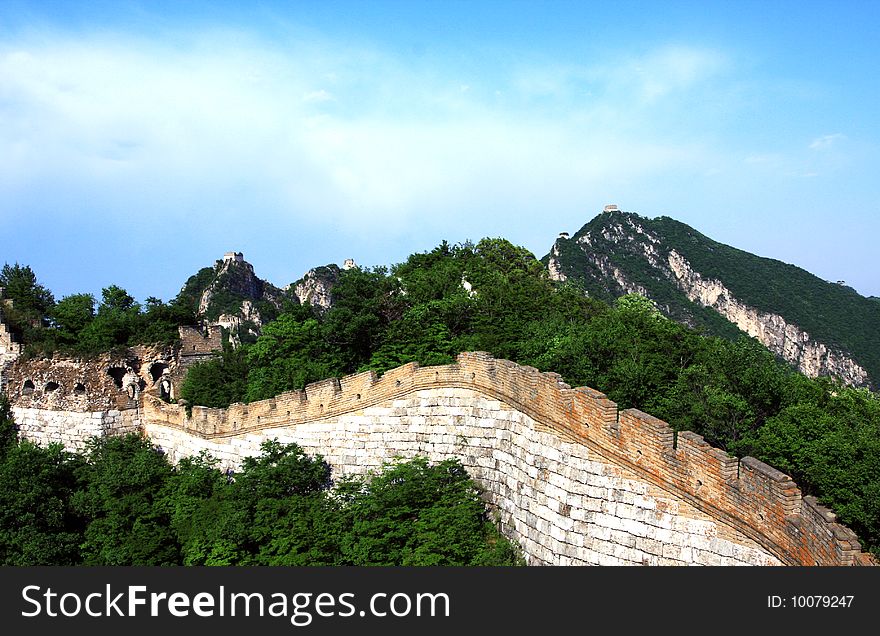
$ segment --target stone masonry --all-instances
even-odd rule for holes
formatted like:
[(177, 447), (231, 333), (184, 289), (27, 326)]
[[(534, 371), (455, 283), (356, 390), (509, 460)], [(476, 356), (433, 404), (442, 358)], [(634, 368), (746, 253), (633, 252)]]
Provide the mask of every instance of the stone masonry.
[(12, 305), (12, 300), (4, 298), (4, 289), (0, 286), (0, 392), (5, 391), (6, 385), (5, 379), (6, 375), (5, 370), (10, 365), (21, 355), (21, 345), (16, 341), (4, 320), (3, 313), (4, 306)]
[[(555, 375), (479, 353), (462, 353), (454, 365), (422, 368), (410, 363), (377, 377), (372, 372), (323, 381), (269, 400), (219, 410), (195, 406), (189, 418), (183, 408), (144, 394), (142, 417), (145, 433), (174, 459), (206, 450), (230, 468), (247, 456), (257, 454), (264, 439), (294, 442), (323, 455), (339, 474), (367, 471), (398, 455), (406, 457), (422, 452), (432, 459), (457, 456), (486, 491), (487, 500), (498, 510), (505, 533), (520, 543), (531, 563), (780, 563), (790, 565), (849, 565), (870, 563), (853, 532), (837, 523), (833, 514), (802, 493), (789, 477), (753, 458), (736, 459), (687, 431), (676, 436), (667, 423), (634, 409), (621, 410), (603, 394), (586, 387), (572, 389)], [(616, 544), (599, 546), (592, 538)]]
[[(175, 460), (206, 450), (225, 467), (238, 467), (244, 457), (258, 454), (264, 439), (298, 443), (309, 452), (323, 455), (333, 468), (333, 476), (366, 473), (397, 457), (425, 455), (433, 461), (456, 456), (481, 486), (506, 535), (519, 543), (530, 564), (871, 565), (851, 530), (837, 523), (833, 514), (802, 493), (788, 476), (752, 458), (734, 459), (693, 433), (675, 434), (666, 423), (634, 409), (620, 411), (605, 395), (587, 387), (571, 388), (554, 375), (479, 353), (462, 353), (455, 364), (423, 368), (411, 363), (389, 371), (379, 378), (371, 372), (327, 380), (264, 401), (218, 409), (194, 406), (189, 417), (184, 406), (160, 399), (156, 384), (136, 393), (128, 402), (75, 405), (34, 393), (13, 395), (14, 414), (23, 434), (41, 443), (59, 441), (72, 448), (81, 448), (89, 434), (115, 434), (138, 429)], [(27, 374), (37, 377), (39, 368), (30, 362), (17, 371), (16, 384)], [(200, 336), (206, 354), (212, 347), (211, 339)], [(49, 380), (51, 368), (38, 381)]]
[(498, 515), (504, 533), (518, 540), (530, 564), (565, 565), (749, 565), (778, 565), (779, 560), (744, 535), (718, 523), (694, 507), (638, 478), (635, 473), (610, 463), (585, 446), (569, 442), (543, 430), (531, 417), (468, 389), (440, 388), (423, 390), (360, 411), (288, 427), (265, 429), (232, 437), (206, 439), (169, 426), (145, 421), (146, 435), (175, 459), (206, 451), (229, 467), (236, 467), (244, 456), (258, 454), (261, 441), (271, 439), (299, 444), (310, 453), (322, 453), (336, 476), (362, 473), (380, 468), (383, 462), (425, 454), (433, 462), (456, 456), (485, 490), (486, 499)]
[(15, 407), (13, 413), (20, 434), (29, 440), (44, 446), (53, 443), (62, 443), (68, 450), (81, 451), (86, 449), (88, 441), (94, 437), (139, 432), (142, 428), (137, 409), (118, 410), (114, 409), (92, 412), (40, 409)]

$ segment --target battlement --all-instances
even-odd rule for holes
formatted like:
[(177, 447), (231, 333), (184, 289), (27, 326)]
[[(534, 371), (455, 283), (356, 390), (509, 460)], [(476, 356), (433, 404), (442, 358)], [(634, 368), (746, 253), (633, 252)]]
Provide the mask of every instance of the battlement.
[(554, 373), (545, 373), (482, 353), (460, 353), (455, 364), (423, 368), (412, 362), (378, 376), (369, 372), (313, 383), (305, 388), (251, 404), (232, 404), (227, 410), (195, 406), (189, 418), (183, 406), (168, 404), (147, 392), (142, 395), (144, 420), (177, 429), (191, 436), (218, 441), (279, 427), (290, 427), (361, 412), (420, 391), (439, 388), (466, 389), (501, 402), (533, 419), (544, 430), (574, 444), (581, 444), (607, 460), (632, 472), (644, 481), (683, 500), (714, 519), (748, 537), (784, 563), (792, 565), (855, 565), (871, 563), (852, 531), (836, 522), (835, 515), (802, 493), (788, 476), (753, 458), (736, 459), (689, 431), (676, 434), (666, 422), (634, 409), (621, 410), (602, 393), (587, 387), (571, 388)]

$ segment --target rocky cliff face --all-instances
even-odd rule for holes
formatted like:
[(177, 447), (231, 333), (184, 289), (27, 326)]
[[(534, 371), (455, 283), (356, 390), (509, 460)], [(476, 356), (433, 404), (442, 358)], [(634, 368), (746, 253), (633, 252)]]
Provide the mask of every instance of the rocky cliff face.
[(187, 280), (178, 297), (190, 303), (199, 318), (206, 324), (225, 327), (233, 344), (237, 344), (244, 338), (252, 339), (258, 336), (263, 325), (274, 318), (281, 309), (285, 301), (297, 302), (295, 298), (256, 275), (252, 264), (246, 261), (241, 253), (229, 252), (212, 267), (204, 268)]
[(564, 282), (568, 279), (567, 275), (563, 272), (559, 259), (559, 253), (558, 246), (554, 244), (548, 257), (547, 267), (550, 279), (555, 281)]
[[(263, 325), (275, 319), (285, 302), (312, 305), (320, 311), (327, 311), (333, 304), (332, 289), (341, 275), (341, 268), (334, 264), (312, 268), (295, 283), (279, 288), (257, 276), (252, 265), (239, 252), (229, 252), (220, 260), (216, 261), (212, 268), (204, 268), (188, 279), (178, 296), (189, 302), (203, 323), (224, 327), (234, 345), (245, 339), (253, 339), (259, 336)], [(355, 267), (353, 261), (347, 261), (345, 267)]]
[(673, 249), (668, 253), (668, 264), (679, 286), (689, 299), (714, 309), (748, 335), (756, 338), (770, 350), (791, 363), (801, 372), (810, 377), (829, 375), (838, 377), (848, 384), (860, 386), (868, 383), (868, 372), (851, 358), (811, 338), (807, 332), (788, 322), (778, 314), (758, 311), (737, 299), (719, 280), (707, 279), (694, 271), (689, 262)]
[(243, 300), (238, 311), (233, 313), (222, 313), (212, 324), (222, 327), (226, 330), (234, 346), (236, 346), (240, 343), (242, 334), (245, 333), (255, 338), (259, 336), (262, 327), (264, 323), (261, 313), (254, 305), (251, 300)]
[(310, 304), (322, 311), (330, 309), (333, 302), (332, 289), (338, 280), (341, 272), (340, 268), (334, 264), (330, 264), (314, 268), (305, 273), (302, 278), (282, 289), (293, 294), (301, 304)]
[(223, 314), (239, 314), (243, 320), (253, 322), (260, 328), (262, 322), (259, 310), (255, 310), (254, 303), (259, 302), (267, 303), (279, 310), (285, 296), (281, 290), (256, 276), (253, 266), (238, 253), (231, 257), (228, 255), (215, 264), (213, 280), (202, 292), (198, 304), (198, 314), (215, 321)]
[[(715, 243), (688, 227), (668, 219), (646, 219), (634, 214), (616, 212), (602, 214), (594, 219), (571, 238), (560, 237), (544, 260), (552, 280), (577, 280), (589, 294), (609, 300), (627, 293), (637, 293), (651, 298), (667, 316), (693, 327), (699, 326), (716, 335), (735, 337), (738, 330), (753, 337), (808, 376), (830, 375), (856, 386), (870, 385), (873, 378), (856, 353), (815, 335), (792, 316), (780, 293), (779, 310), (759, 306), (734, 292), (724, 278), (706, 273), (685, 256), (684, 251), (699, 255), (702, 263), (717, 271), (724, 271), (739, 282), (758, 278), (759, 284), (781, 289), (807, 280), (819, 290), (816, 296), (846, 293), (789, 265), (798, 275), (787, 280), (787, 269), (780, 274), (782, 264)], [(817, 301), (805, 310), (821, 316), (839, 310), (830, 303), (819, 306)], [(812, 295), (804, 292), (798, 300), (807, 305)], [(875, 304), (868, 299), (862, 299), (869, 313)]]

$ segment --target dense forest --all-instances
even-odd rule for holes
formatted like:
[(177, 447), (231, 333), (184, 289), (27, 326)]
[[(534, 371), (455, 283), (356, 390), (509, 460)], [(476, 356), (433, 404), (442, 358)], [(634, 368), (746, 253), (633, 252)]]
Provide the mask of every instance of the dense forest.
[[(381, 372), (412, 360), (424, 365), (451, 363), (459, 351), (477, 350), (560, 374), (572, 386), (586, 385), (602, 390), (622, 408), (635, 407), (668, 421), (676, 430), (694, 430), (713, 444), (739, 456), (752, 455), (790, 474), (806, 494), (814, 494), (859, 535), (864, 547), (880, 555), (880, 398), (870, 391), (846, 387), (828, 378), (810, 379), (793, 371), (754, 340), (744, 336), (734, 341), (704, 335), (664, 317), (648, 299), (630, 294), (608, 304), (585, 294), (576, 284), (551, 282), (540, 262), (529, 252), (502, 239), (484, 239), (478, 243), (444, 244), (389, 268), (356, 268), (341, 272), (333, 290), (333, 306), (323, 313), (295, 303), (284, 307), (254, 342), (226, 347), (219, 358), (191, 368), (181, 393), (188, 404), (224, 407), (232, 403), (264, 399), (320, 379), (371, 369)], [(129, 305), (130, 319), (148, 321), (151, 308), (166, 326), (193, 309), (177, 300), (167, 304)], [(93, 321), (119, 315), (105, 289), (105, 299), (89, 321), (64, 342), (62, 346), (87, 348)], [(50, 303), (43, 309), (33, 342), (61, 342), (58, 337), (39, 334), (63, 329)], [(195, 461), (169, 471), (194, 470), (204, 466)], [(140, 332), (128, 332), (128, 344), (141, 338)], [(119, 331), (114, 344), (123, 344), (125, 331)]]

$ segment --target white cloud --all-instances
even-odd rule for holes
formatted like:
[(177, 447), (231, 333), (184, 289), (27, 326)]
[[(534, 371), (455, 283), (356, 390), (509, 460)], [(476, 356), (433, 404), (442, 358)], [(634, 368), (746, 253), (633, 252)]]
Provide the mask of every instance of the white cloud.
[[(637, 90), (650, 101), (692, 87), (715, 72), (721, 59), (710, 52), (670, 47), (624, 63), (625, 78), (608, 68), (529, 69), (485, 96), (438, 70), (428, 74), (379, 52), (306, 42), (284, 51), (240, 36), (234, 49), (224, 48), (225, 34), (202, 34), (188, 44), (171, 47), (150, 41), (57, 37), (19, 41), (0, 50), (0, 198), (0, 218), (17, 212), (16, 202), (49, 196), (61, 201), (86, 201), (93, 214), (126, 214), (184, 225), (227, 221), (258, 209), (266, 223), (335, 223), (358, 234), (405, 232), (424, 216), (471, 223), (474, 209), (496, 207), (508, 213), (530, 214), (539, 200), (576, 201), (610, 183), (634, 183), (678, 169), (700, 173), (710, 150), (683, 135), (653, 136), (651, 118), (620, 99), (621, 91)], [(583, 101), (581, 87), (551, 110), (505, 103), (509, 93), (571, 94), (577, 82), (589, 82), (599, 96)], [(52, 214), (75, 216), (83, 206), (54, 205)]]
[(781, 162), (781, 156), (777, 154), (762, 154), (752, 154), (745, 157), (744, 163), (749, 164), (775, 164)]
[(318, 103), (330, 101), (334, 101), (335, 99), (333, 95), (324, 89), (321, 89), (316, 91), (312, 91), (304, 95), (302, 99), (303, 102), (309, 102)]
[(583, 77), (587, 83), (597, 82), (604, 93), (622, 99), (627, 99), (627, 103), (652, 104), (664, 98), (687, 97), (689, 92), (699, 88), (730, 69), (730, 63), (726, 56), (719, 51), (704, 48), (682, 45), (667, 45), (648, 51), (641, 55), (619, 56), (602, 64), (590, 65), (583, 70)]
[(641, 94), (647, 101), (652, 101), (674, 92), (682, 92), (718, 73), (724, 66), (724, 59), (715, 52), (690, 47), (675, 46), (664, 48), (648, 55), (641, 61), (634, 64), (634, 69), (641, 85)]
[(809, 148), (813, 150), (826, 150), (832, 148), (837, 142), (846, 138), (844, 134), (838, 133), (821, 136), (815, 139), (809, 144)]

